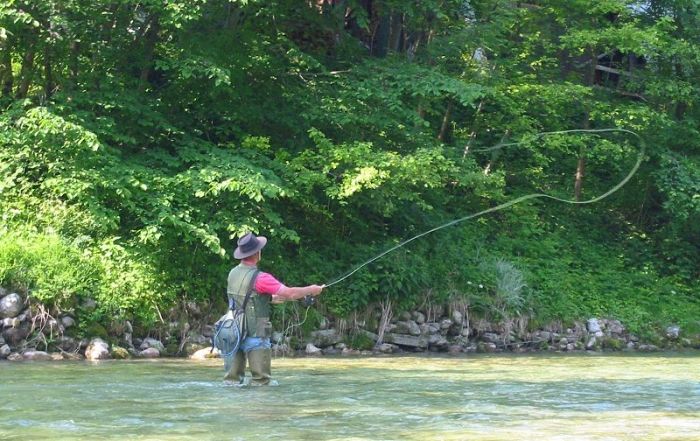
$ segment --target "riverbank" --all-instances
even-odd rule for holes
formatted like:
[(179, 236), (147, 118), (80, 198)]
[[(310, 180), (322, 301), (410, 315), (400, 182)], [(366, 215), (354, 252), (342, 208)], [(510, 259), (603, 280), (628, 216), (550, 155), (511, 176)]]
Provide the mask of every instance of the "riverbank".
[[(628, 331), (623, 323), (616, 319), (596, 317), (574, 322), (568, 326), (556, 323), (530, 330), (525, 320), (496, 323), (470, 317), (467, 310), (434, 306), (425, 311), (407, 311), (398, 315), (375, 313), (376, 325), (367, 320), (349, 327), (346, 321), (325, 317), (319, 321), (319, 327), (305, 334), (285, 335), (281, 332), (273, 332), (273, 353), (278, 356), (311, 356), (334, 355), (346, 356), (412, 353), (459, 353), (627, 351), (649, 352), (700, 348), (700, 336), (686, 332), (678, 326), (670, 324), (661, 330), (646, 332), (644, 337)], [(214, 318), (212, 314), (184, 315), (191, 320), (174, 320), (136, 333), (129, 320), (115, 320), (104, 326), (97, 323), (84, 324), (74, 314), (64, 313), (53, 316), (46, 307), (19, 293), (0, 290), (0, 315), (2, 330), (0, 337), (0, 360), (63, 360), (86, 359), (90, 360), (169, 357), (211, 358), (219, 356), (210, 347)], [(83, 310), (95, 307), (88, 302), (81, 306)]]

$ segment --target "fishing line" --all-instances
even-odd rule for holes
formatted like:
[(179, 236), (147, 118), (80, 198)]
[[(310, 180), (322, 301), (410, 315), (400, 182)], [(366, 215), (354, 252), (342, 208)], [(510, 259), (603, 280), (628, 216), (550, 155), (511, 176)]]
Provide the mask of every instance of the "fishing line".
[(301, 326), (305, 323), (308, 317), (308, 313), (311, 306), (307, 306), (305, 312), (304, 319), (301, 321), (297, 323), (291, 323), (282, 333), (282, 338), (277, 340), (275, 343), (278, 345), (282, 344), (286, 339), (289, 332), (290, 331), (296, 327), (300, 327)]
[(614, 128), (604, 129), (576, 129), (538, 133), (528, 140), (498, 144), (492, 147), (476, 150), (474, 152), (487, 152), (510, 146), (522, 144), (529, 141), (533, 141), (546, 136), (561, 134), (578, 133), (604, 133), (615, 132), (626, 133), (634, 136), (638, 139), (640, 147), (635, 164), (630, 171), (620, 182), (604, 193), (591, 199), (579, 201), (561, 198), (544, 193), (534, 193), (522, 196), (502, 204), (459, 218), (436, 227), (403, 241), (361, 264), (349, 272), (335, 280), (326, 284), (326, 288), (341, 282), (354, 274), (361, 269), (377, 260), (415, 240), (437, 231), (462, 222), (490, 213), (501, 210), (527, 200), (541, 198), (554, 200), (559, 202), (577, 205), (591, 204), (603, 200), (623, 187), (637, 172), (643, 161), (646, 148), (643, 139), (635, 132), (626, 129)]

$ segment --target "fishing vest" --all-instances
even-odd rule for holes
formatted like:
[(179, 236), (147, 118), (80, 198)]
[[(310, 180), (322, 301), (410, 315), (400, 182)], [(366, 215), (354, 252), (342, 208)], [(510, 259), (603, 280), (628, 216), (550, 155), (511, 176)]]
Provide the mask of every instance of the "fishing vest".
[[(247, 336), (251, 337), (270, 338), (272, 327), (269, 319), (270, 315), (270, 309), (271, 296), (267, 295), (260, 295), (253, 289), (245, 310)], [(251, 284), (252, 277), (257, 273), (258, 268), (240, 264), (231, 270), (228, 276), (227, 291), (228, 297), (235, 302), (236, 307), (242, 307), (247, 291)]]

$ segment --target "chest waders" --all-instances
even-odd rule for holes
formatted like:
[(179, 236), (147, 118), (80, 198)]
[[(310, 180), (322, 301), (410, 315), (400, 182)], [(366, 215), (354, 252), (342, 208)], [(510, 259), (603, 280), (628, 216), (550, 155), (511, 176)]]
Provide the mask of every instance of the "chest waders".
[[(244, 381), (246, 358), (252, 375), (251, 385), (264, 385), (269, 384), (271, 377), (271, 352), (269, 348), (253, 349), (246, 353), (244, 350), (238, 350), (234, 356), (230, 370), (226, 373), (225, 378), (240, 383)], [(270, 310), (271, 295), (260, 295), (253, 290), (245, 309), (245, 325), (247, 338), (269, 339), (271, 335)], [(253, 278), (257, 276), (257, 268), (241, 264), (232, 269), (228, 276), (227, 291), (230, 305), (243, 305), (249, 286), (254, 286)]]

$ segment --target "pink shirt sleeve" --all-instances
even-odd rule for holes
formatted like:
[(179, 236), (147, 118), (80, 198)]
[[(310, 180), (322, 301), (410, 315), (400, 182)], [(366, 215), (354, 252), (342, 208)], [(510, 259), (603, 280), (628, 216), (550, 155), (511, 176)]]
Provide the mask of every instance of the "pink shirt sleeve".
[(260, 272), (256, 279), (255, 286), (255, 290), (258, 294), (265, 295), (273, 295), (277, 293), (284, 285), (275, 278), (275, 277), (268, 273)]

